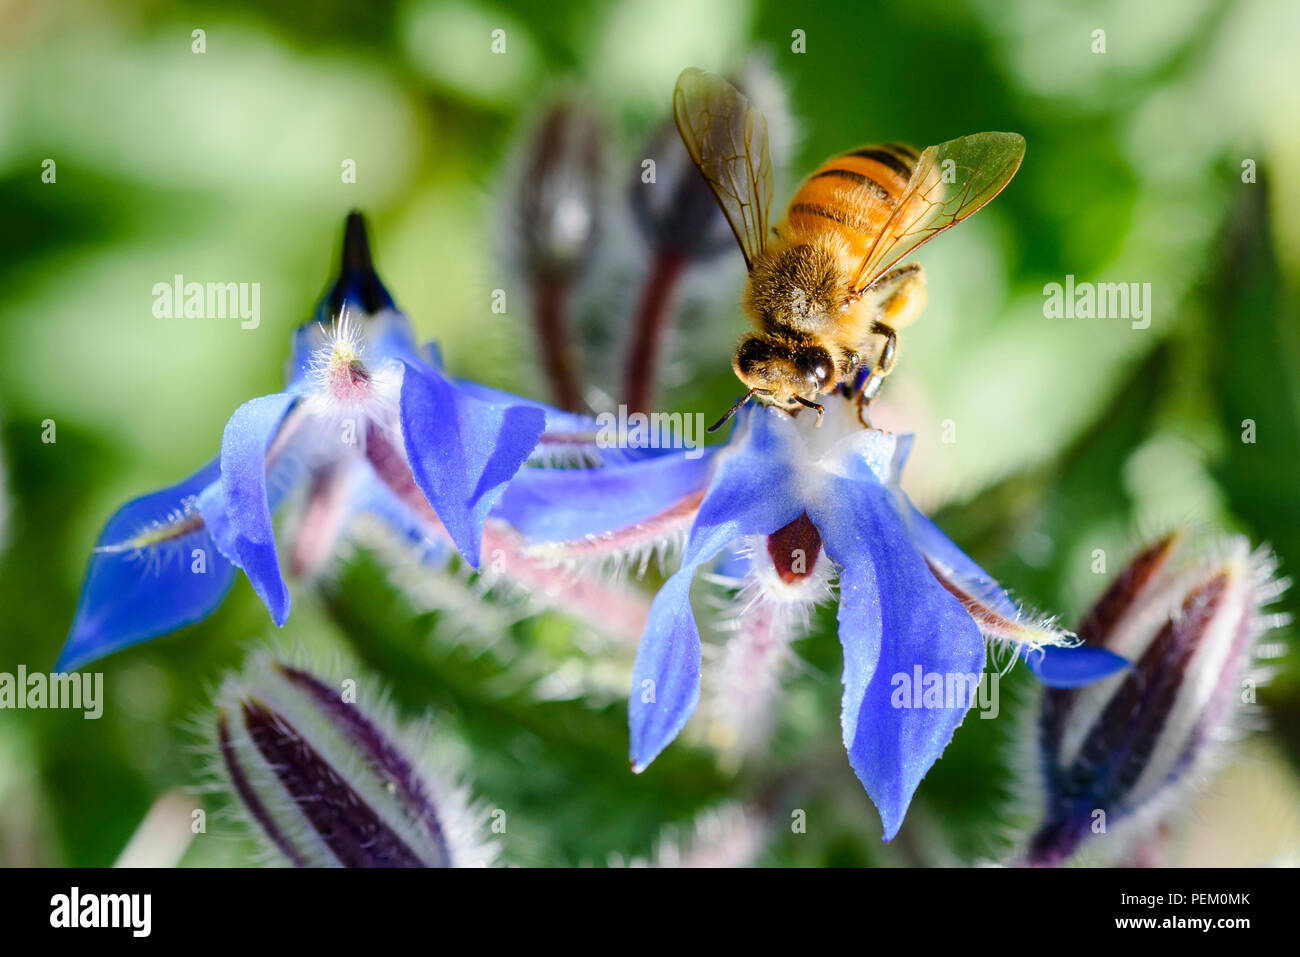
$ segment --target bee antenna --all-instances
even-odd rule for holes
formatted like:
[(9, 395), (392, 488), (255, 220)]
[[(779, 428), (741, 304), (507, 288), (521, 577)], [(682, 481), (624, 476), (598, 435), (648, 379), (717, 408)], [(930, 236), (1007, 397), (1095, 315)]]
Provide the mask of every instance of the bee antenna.
[(816, 426), (820, 427), (822, 423), (824, 412), (824, 408), (821, 404), (816, 403), (797, 395), (794, 395), (795, 400), (805, 407), (816, 411), (817, 415), (817, 421)]
[(759, 391), (757, 388), (753, 388), (740, 397), (717, 422), (706, 430), (707, 433), (712, 434), (718, 430), (735, 415), (738, 411), (753, 395)]

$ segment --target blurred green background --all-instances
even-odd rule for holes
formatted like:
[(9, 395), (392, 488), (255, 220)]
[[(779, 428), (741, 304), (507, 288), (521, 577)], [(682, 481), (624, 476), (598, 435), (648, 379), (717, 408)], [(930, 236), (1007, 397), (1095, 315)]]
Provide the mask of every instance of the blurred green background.
[[(112, 3), (0, 0), (0, 447), (7, 513), (0, 556), (0, 672), (51, 667), (71, 621), (89, 550), (102, 523), (127, 498), (178, 480), (215, 454), (226, 417), (245, 399), (279, 389), (291, 329), (308, 318), (333, 266), (343, 215), (355, 206), (368, 212), (379, 272), (423, 337), (439, 339), (453, 372), (544, 398), (522, 295), (504, 317), (491, 313), (491, 290), (512, 283), (500, 255), (510, 204), (502, 183), (524, 132), (557, 92), (582, 91), (605, 115), (610, 203), (638, 171), (647, 135), (665, 118), (674, 77), (687, 64), (728, 71), (758, 49), (786, 85), (798, 136), (778, 197), (826, 155), (875, 139), (927, 144), (982, 129), (1019, 130), (1029, 142), (1024, 169), (992, 207), (922, 251), (932, 298), (883, 400), (882, 422), (919, 434), (908, 489), (953, 537), (1030, 604), (1074, 623), (1104, 582), (1092, 569), (1097, 548), (1115, 573), (1139, 541), (1176, 522), (1243, 533), (1277, 548), (1284, 572), (1300, 568), (1300, 358), (1295, 300), (1300, 250), (1299, 6), (1277, 2), (1045, 3), (1034, 0), (917, 0), (890, 4), (664, 0), (496, 4), (472, 2)], [(839, 746), (839, 653), (829, 615), (799, 650), (773, 748), (735, 770), (683, 739), (640, 778), (627, 773), (624, 693), (631, 658), (581, 645), (574, 626), (554, 615), (506, 624), (504, 636), (407, 599), (382, 564), (358, 552), (316, 590), (299, 584), (284, 641), (317, 650), (347, 649), (389, 682), (404, 712), (434, 711), (484, 799), (510, 812), (507, 859), (526, 864), (604, 863), (610, 854), (647, 856), (663, 828), (721, 803), (782, 799), (762, 862), (793, 865), (945, 863), (989, 854), (1018, 809), (1006, 802), (1008, 741), (1021, 725), (1009, 700), (1001, 721), (968, 721), (922, 787), (901, 837), (890, 847)], [(243, 578), (210, 621), (106, 659), (104, 718), (49, 711), (0, 713), (0, 864), (111, 865), (160, 797), (195, 785), (204, 762), (192, 730), (211, 686), (274, 628)], [(1199, 795), (1177, 862), (1258, 864), (1294, 861), (1299, 841), (1300, 684), (1287, 662), (1261, 699), (1273, 729), (1233, 748), (1229, 768)], [(665, 408), (721, 410), (737, 391), (727, 360), (744, 323), (735, 305), (740, 265), (733, 258), (687, 281), (665, 371)], [(154, 318), (151, 288), (178, 273), (196, 281), (259, 282), (262, 323)], [(1149, 330), (1118, 320), (1045, 319), (1043, 285), (1078, 280), (1151, 283), (1155, 314)], [(218, 816), (190, 845), (187, 813), (161, 816), (157, 853), (197, 865), (240, 862), (248, 848)], [(588, 289), (585, 308), (619, 331), (644, 257), (627, 235), (610, 277)], [(808, 810), (808, 833), (791, 834), (788, 806)], [(492, 30), (506, 30), (507, 54), (491, 54)], [(804, 30), (807, 52), (792, 52), (792, 31)], [(55, 160), (56, 182), (42, 182), (43, 160)], [(1020, 668), (1003, 685), (1030, 691)], [(346, 159), (356, 161), (356, 183), (341, 181)], [(41, 442), (45, 420), (56, 423), (57, 442)]]

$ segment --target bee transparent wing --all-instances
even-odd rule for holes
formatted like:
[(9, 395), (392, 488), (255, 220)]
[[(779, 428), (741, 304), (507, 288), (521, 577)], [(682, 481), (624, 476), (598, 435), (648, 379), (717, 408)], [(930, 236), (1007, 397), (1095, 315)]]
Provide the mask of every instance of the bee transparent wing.
[(957, 138), (924, 150), (894, 212), (884, 226), (852, 278), (850, 288), (859, 293), (868, 288), (901, 259), (930, 239), (971, 215), (995, 197), (1015, 175), (1024, 156), (1025, 140), (1016, 133), (984, 132)]
[(748, 267), (752, 268), (755, 257), (764, 249), (769, 231), (769, 211), (775, 188), (765, 117), (733, 85), (719, 75), (688, 67), (678, 78), (673, 97), (675, 120), (682, 139), (694, 163), (708, 182), (740, 245)]

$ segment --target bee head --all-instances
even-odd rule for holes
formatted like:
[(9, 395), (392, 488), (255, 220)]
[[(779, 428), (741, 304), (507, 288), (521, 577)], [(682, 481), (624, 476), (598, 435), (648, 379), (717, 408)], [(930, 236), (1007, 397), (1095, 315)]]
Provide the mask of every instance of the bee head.
[(761, 395), (768, 396), (773, 403), (789, 409), (807, 404), (799, 399), (808, 400), (834, 387), (836, 378), (835, 366), (829, 351), (813, 343), (790, 342), (763, 335), (748, 335), (740, 342), (732, 365), (738, 377), (751, 389)]

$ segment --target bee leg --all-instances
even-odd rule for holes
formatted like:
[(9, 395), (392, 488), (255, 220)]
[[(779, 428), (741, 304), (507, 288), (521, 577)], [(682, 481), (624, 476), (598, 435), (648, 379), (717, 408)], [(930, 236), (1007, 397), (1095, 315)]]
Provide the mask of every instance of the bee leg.
[(870, 422), (869, 413), (869, 405), (878, 393), (884, 381), (884, 375), (873, 369), (867, 375), (863, 381), (860, 389), (857, 394), (857, 413), (860, 423), (867, 429), (873, 428)]
[(875, 315), (877, 319), (871, 327), (871, 333), (886, 336), (885, 350), (877, 360), (877, 367), (884, 367), (886, 376), (892, 368), (893, 356), (897, 344), (895, 330), (907, 327), (918, 319), (928, 302), (928, 293), (923, 270), (919, 264), (915, 263), (890, 271), (873, 286), (871, 292), (875, 297)]
[(897, 334), (894, 328), (880, 321), (873, 321), (870, 332), (885, 338), (885, 344), (876, 360), (872, 373), (882, 378), (892, 372), (897, 357)]
[(919, 317), (928, 300), (924, 271), (919, 263), (912, 263), (889, 271), (872, 286), (871, 293), (879, 304), (880, 314), (887, 323), (896, 328), (905, 327)]
[(869, 371), (859, 379), (857, 387), (858, 417), (864, 427), (871, 428), (869, 417), (869, 405), (878, 393), (885, 379), (893, 370), (897, 358), (898, 342), (897, 329), (907, 326), (918, 318), (926, 305), (927, 297), (924, 273), (920, 264), (913, 263), (893, 270), (883, 276), (870, 290), (878, 319), (872, 322), (869, 331), (871, 335), (883, 337), (884, 342)]
[(868, 401), (864, 400), (865, 390), (858, 392), (856, 404), (857, 416), (861, 424), (864, 428), (869, 430), (872, 428), (869, 417), (869, 405)]
[(859, 380), (857, 392), (857, 410), (859, 420), (865, 428), (871, 429), (868, 412), (869, 405), (878, 393), (887, 375), (892, 371), (897, 356), (897, 335), (894, 329), (884, 323), (877, 321), (872, 324), (871, 330), (872, 334), (884, 336), (885, 343), (873, 365)]

